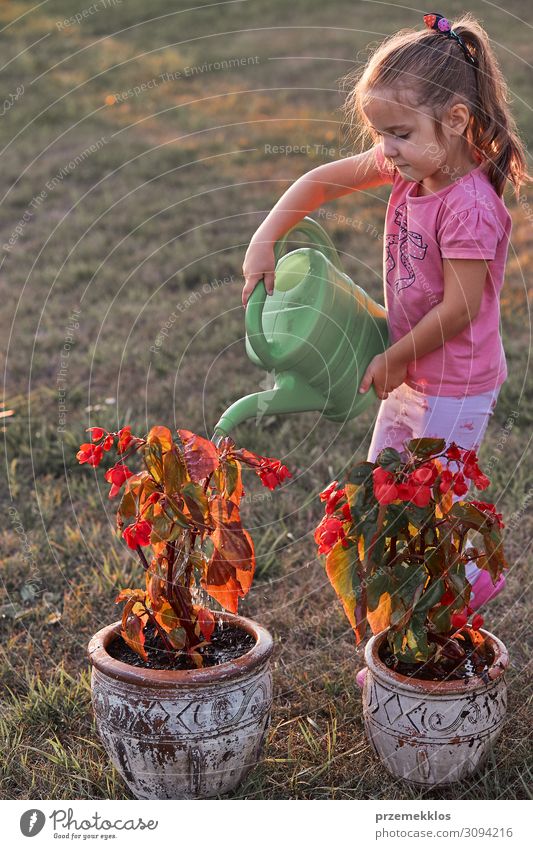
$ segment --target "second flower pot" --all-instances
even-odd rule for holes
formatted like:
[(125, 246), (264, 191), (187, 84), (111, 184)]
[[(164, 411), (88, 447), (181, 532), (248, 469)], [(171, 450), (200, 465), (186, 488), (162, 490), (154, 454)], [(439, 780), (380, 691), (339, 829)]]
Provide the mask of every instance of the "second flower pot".
[(365, 648), (365, 660), (368, 669), (363, 690), (363, 712), (367, 738), (386, 769), (394, 776), (415, 784), (429, 787), (447, 784), (464, 779), (480, 767), (500, 734), (506, 712), (507, 700), (505, 673), (509, 659), (505, 645), (489, 632), (482, 630), (493, 658), (484, 681), (477, 677), (461, 681), (433, 681), (402, 675), (389, 668), (380, 657), (379, 651), (385, 640), (386, 632), (373, 636)]

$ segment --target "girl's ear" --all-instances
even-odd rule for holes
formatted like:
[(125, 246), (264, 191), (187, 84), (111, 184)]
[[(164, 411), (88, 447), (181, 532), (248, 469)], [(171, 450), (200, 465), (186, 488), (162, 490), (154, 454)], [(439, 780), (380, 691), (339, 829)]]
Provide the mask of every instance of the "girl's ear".
[(470, 111), (467, 105), (463, 103), (456, 103), (449, 109), (447, 121), (448, 127), (454, 134), (463, 135), (470, 121)]

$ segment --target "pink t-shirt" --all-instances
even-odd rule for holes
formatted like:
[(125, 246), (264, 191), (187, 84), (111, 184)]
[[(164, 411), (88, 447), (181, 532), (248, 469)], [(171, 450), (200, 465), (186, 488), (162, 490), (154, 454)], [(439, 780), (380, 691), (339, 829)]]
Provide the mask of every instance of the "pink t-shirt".
[(407, 334), (429, 310), (442, 301), (444, 290), (443, 259), (466, 258), (490, 260), (480, 308), (476, 317), (464, 330), (435, 350), (410, 363), (405, 383), (424, 394), (460, 397), (481, 394), (499, 386), (507, 376), (507, 367), (500, 332), (499, 294), (502, 286), (512, 223), (510, 214), (480, 166), (443, 189), (426, 196), (418, 196), (419, 183), (405, 180), (385, 162), (381, 144), (375, 147), (376, 163), (385, 183), (393, 183), (387, 207), (384, 246), (384, 285), (391, 344)]

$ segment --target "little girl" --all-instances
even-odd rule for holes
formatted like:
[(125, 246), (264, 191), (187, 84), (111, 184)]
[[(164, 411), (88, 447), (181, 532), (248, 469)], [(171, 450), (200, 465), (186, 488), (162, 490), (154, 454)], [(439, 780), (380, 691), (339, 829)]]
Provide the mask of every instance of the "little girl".
[[(530, 182), (523, 146), (508, 107), (508, 90), (484, 29), (468, 14), (453, 25), (437, 13), (424, 15), (424, 29), (400, 31), (375, 49), (363, 70), (345, 78), (352, 86), (343, 108), (352, 125), (360, 127), (356, 139), (369, 133), (375, 146), (364, 153), (322, 165), (303, 175), (286, 191), (253, 236), (244, 261), (243, 306), (262, 277), (269, 295), (274, 287), (274, 242), (301, 218), (328, 201), (357, 190), (366, 191), (385, 183), (392, 186), (387, 208), (384, 244), (384, 286), (391, 347), (371, 361), (358, 390), (365, 393), (373, 384), (381, 403), (368, 456), (371, 462), (386, 445), (401, 451), (409, 438), (439, 436), (464, 448), (478, 450), (507, 371), (500, 333), (499, 302), (511, 230), (511, 218), (501, 197), (508, 180), (519, 195), (521, 183)], [(474, 610), (494, 597), (504, 585), (503, 575), (496, 587), (472, 562), (466, 574), (473, 587), (471, 606)]]

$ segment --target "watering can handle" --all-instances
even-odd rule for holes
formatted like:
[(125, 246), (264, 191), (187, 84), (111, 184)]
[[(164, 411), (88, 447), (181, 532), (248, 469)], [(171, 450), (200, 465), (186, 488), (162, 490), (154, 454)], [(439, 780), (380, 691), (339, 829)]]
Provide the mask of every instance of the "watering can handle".
[[(273, 368), (278, 358), (282, 353), (279, 343), (269, 342), (264, 335), (262, 324), (262, 313), (267, 294), (264, 280), (260, 280), (254, 289), (248, 301), (245, 316), (246, 329), (250, 344), (255, 353), (267, 368)], [(277, 264), (284, 250), (288, 239), (294, 232), (298, 231), (306, 235), (343, 274), (344, 271), (336, 249), (328, 234), (319, 224), (307, 215), (299, 222), (288, 230), (274, 245), (275, 260)]]

